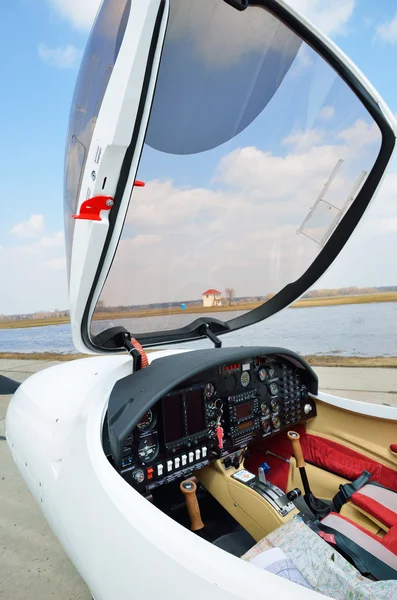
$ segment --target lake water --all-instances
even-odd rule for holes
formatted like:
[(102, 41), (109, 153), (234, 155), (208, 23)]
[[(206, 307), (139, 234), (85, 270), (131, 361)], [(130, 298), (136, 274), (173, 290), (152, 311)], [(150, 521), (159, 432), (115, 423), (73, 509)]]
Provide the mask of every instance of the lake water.
[[(373, 304), (347, 305), (295, 309), (290, 308), (258, 324), (221, 337), (226, 346), (253, 345), (282, 346), (303, 354), (353, 356), (397, 356), (397, 302)], [(21, 329), (0, 329), (0, 352), (47, 352), (68, 353), (75, 352), (72, 341), (70, 325), (57, 325), (53, 326)], [(144, 319), (130, 319), (128, 325), (137, 333), (144, 325), (147, 331), (153, 331), (164, 325), (164, 321), (158, 316)], [(173, 317), (175, 326), (181, 326), (197, 316), (183, 314)], [(190, 343), (189, 347), (201, 348), (212, 346), (209, 341)], [(218, 313), (213, 314), (218, 319), (234, 317), (241, 313)]]

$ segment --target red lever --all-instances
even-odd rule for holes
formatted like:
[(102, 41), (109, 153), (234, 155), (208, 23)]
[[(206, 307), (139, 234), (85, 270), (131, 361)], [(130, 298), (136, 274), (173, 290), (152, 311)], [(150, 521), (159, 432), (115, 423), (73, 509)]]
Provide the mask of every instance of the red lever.
[(100, 212), (104, 210), (110, 211), (114, 203), (113, 197), (109, 196), (97, 196), (87, 200), (83, 202), (80, 208), (80, 213), (72, 215), (73, 218), (77, 220), (84, 220), (101, 221)]
[(219, 449), (222, 450), (223, 448), (223, 428), (219, 425), (217, 425), (216, 429), (216, 433), (218, 444)]
[(145, 182), (139, 180), (135, 180), (134, 185), (134, 186), (141, 187), (145, 187)]

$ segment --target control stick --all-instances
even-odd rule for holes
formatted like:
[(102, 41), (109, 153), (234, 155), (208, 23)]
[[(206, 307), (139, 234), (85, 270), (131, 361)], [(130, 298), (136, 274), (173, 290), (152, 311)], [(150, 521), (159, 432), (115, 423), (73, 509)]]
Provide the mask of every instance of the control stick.
[(180, 489), (184, 495), (189, 516), (191, 524), (191, 531), (198, 531), (204, 528), (204, 524), (201, 518), (201, 514), (196, 494), (197, 490), (196, 484), (193, 480), (189, 479), (190, 480), (184, 480), (180, 485)]
[(305, 463), (302, 449), (300, 441), (300, 435), (296, 432), (292, 431), (288, 431), (287, 436), (291, 442), (292, 448), (292, 452), (295, 458), (297, 466), (300, 472), (302, 482), (306, 496), (310, 496), (311, 492), (305, 468)]
[[(291, 442), (293, 455), (295, 456), (297, 466), (299, 469), (304, 490), (304, 501), (310, 510), (317, 518), (322, 519), (333, 510), (332, 501), (316, 498), (311, 491), (308, 480), (305, 468), (305, 464), (299, 434), (293, 431), (289, 431), (287, 435)], [(291, 492), (298, 492), (296, 489), (289, 493), (295, 496), (295, 500), (300, 494), (297, 496)]]

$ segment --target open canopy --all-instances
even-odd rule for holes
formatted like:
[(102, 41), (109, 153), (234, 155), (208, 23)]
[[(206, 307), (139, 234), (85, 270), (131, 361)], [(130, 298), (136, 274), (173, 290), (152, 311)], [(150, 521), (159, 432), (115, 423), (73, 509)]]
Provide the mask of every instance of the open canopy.
[[(105, 105), (107, 94), (111, 94), (118, 60), (127, 74), (118, 86), (118, 95), (139, 94), (127, 85), (134, 58), (128, 32), (135, 18), (129, 0), (105, 0), (91, 35), (81, 69), (71, 114), (66, 169), (66, 220), (72, 288), (74, 268), (78, 273), (80, 301), (84, 296), (84, 310), (71, 309), (75, 337), (91, 350), (114, 350), (121, 346), (114, 327), (122, 326), (145, 345), (193, 339), (203, 336), (205, 322), (214, 333), (223, 333), (258, 321), (285, 307), (309, 288), (325, 271), (347, 241), (369, 203), (393, 151), (396, 136), (378, 104), (336, 52), (277, 2), (248, 2), (245, 10), (236, 10), (237, 2), (220, 0), (170, 0), (169, 14), (161, 0), (145, 3), (157, 6), (148, 38), (148, 52), (140, 108), (124, 120), (124, 132), (129, 141), (119, 159), (112, 160), (113, 189), (109, 188), (107, 171), (99, 175), (104, 145), (94, 137), (101, 120), (116, 118), (114, 105)], [(72, 219), (84, 200), (100, 195), (109, 197), (114, 204), (103, 208), (98, 222)], [(82, 289), (81, 253), (88, 250), (84, 236), (97, 247), (97, 267), (91, 282)], [(107, 228), (100, 241), (91, 234), (95, 226)], [(145, 187), (133, 186), (134, 179), (144, 181)], [(89, 148), (94, 162), (88, 164)]]

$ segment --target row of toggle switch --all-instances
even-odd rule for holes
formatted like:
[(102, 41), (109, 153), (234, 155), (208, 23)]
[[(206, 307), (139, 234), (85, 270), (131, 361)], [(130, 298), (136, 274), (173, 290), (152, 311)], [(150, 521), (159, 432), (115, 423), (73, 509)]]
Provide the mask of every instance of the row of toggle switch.
[(156, 473), (158, 477), (169, 474), (179, 469), (193, 464), (193, 463), (206, 458), (207, 456), (207, 447), (203, 446), (202, 448), (197, 448), (193, 450), (168, 460), (163, 463), (158, 463), (156, 466)]

